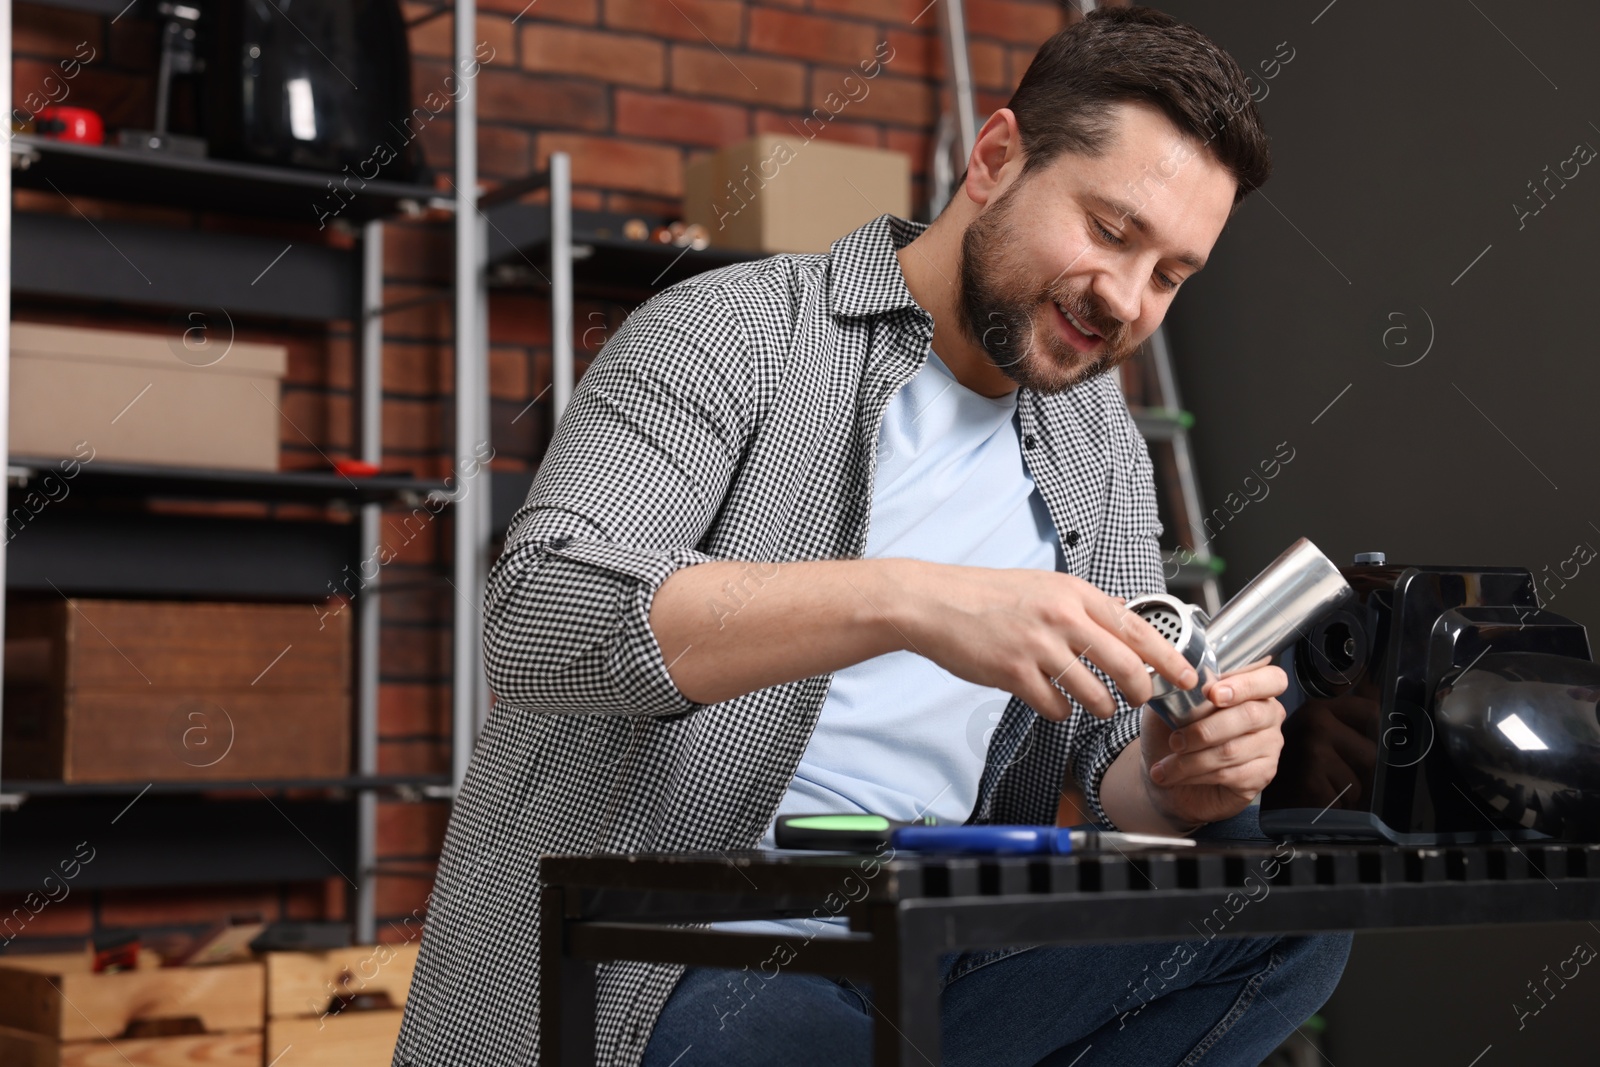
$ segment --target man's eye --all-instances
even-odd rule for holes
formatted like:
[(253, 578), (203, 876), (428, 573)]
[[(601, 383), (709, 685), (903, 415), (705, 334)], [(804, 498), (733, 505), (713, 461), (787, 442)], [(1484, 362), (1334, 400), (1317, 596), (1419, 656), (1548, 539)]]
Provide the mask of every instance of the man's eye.
[(1170, 292), (1176, 289), (1179, 283), (1173, 280), (1163, 273), (1157, 272), (1158, 285), (1163, 291)]
[(1091, 219), (1093, 225), (1102, 239), (1114, 245), (1121, 245), (1123, 242), (1121, 238), (1111, 232), (1101, 224), (1098, 219)]

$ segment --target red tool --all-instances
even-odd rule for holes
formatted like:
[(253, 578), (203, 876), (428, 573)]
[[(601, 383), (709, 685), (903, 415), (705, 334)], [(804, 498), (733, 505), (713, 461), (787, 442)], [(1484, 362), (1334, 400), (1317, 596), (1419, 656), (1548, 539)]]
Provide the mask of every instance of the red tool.
[(35, 132), (41, 136), (66, 141), (88, 144), (104, 144), (104, 123), (96, 111), (76, 106), (53, 105), (41, 108), (35, 117)]

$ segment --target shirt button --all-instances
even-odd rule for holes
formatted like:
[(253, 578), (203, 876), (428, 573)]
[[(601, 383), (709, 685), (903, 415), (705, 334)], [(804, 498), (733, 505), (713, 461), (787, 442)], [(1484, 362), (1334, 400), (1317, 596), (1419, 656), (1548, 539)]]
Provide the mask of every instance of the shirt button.
[(1075, 547), (1078, 543), (1080, 539), (1080, 533), (1077, 531), (1067, 531), (1064, 536), (1064, 540), (1069, 547)]
[(1030, 433), (1024, 436), (1023, 442), (1025, 449), (1033, 449), (1036, 445), (1036, 439), (1034, 435)]

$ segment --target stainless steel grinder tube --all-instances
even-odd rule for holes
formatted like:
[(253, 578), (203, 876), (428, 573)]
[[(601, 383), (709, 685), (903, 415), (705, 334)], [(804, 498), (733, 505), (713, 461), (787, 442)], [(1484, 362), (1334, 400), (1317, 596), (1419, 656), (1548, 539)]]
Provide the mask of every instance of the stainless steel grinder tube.
[(1218, 677), (1280, 652), (1329, 611), (1354, 594), (1340, 572), (1308, 539), (1301, 537), (1239, 591), (1212, 619), (1196, 605), (1186, 604), (1164, 593), (1131, 598), (1125, 606), (1144, 618), (1181, 650), (1200, 676), (1196, 687), (1179, 691), (1147, 665), (1155, 688), (1149, 705), (1171, 725), (1178, 728), (1194, 720), (1196, 709), (1206, 702), (1205, 689)]

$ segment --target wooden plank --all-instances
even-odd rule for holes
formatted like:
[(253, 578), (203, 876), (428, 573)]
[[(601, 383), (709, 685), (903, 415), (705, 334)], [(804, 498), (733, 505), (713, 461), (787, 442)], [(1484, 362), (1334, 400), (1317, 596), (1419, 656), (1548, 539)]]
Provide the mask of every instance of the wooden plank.
[(263, 964), (254, 962), (201, 967), (170, 967), (100, 974), (91, 974), (83, 956), (73, 955), (47, 960), (30, 960), (21, 968), (9, 960), (0, 961), (0, 1024), (66, 1041), (116, 1039), (133, 1021), (194, 1016), (209, 1034), (262, 1027), (265, 983)]
[(48, 638), (58, 643), (58, 654), (65, 656), (66, 687), (172, 688), (245, 687), (272, 689), (347, 689), (350, 684), (350, 613), (312, 604), (263, 604), (224, 602), (151, 601), (73, 598), (38, 614), (19, 611), (6, 636)]
[(317, 952), (273, 952), (265, 954), (268, 1018), (320, 1016), (327, 1010), (333, 995), (386, 992), (397, 1008), (403, 1005), (409, 991), (420, 942), (413, 941), (402, 944), (380, 944)]
[(61, 773), (64, 781), (197, 780), (339, 776), (350, 773), (350, 698), (347, 693), (263, 691), (241, 687), (236, 689), (196, 689), (180, 694), (169, 691), (76, 690), (68, 705), (69, 738)]
[(177, 1037), (59, 1042), (51, 1037), (0, 1026), (0, 1063), (8, 1067), (184, 1067), (258, 1067), (262, 1066), (263, 1033), (259, 1030)]
[(59, 1042), (49, 1037), (6, 1026), (0, 1026), (0, 1063), (10, 1067), (60, 1067)]
[(66, 1043), (61, 1046), (61, 1067), (151, 1067), (261, 1067), (264, 1043), (262, 1030), (178, 1037)]
[(403, 1011), (384, 1011), (346, 1012), (320, 1020), (316, 1018), (267, 1020), (266, 1028), (265, 1061), (279, 1067), (389, 1067), (392, 1060)]

